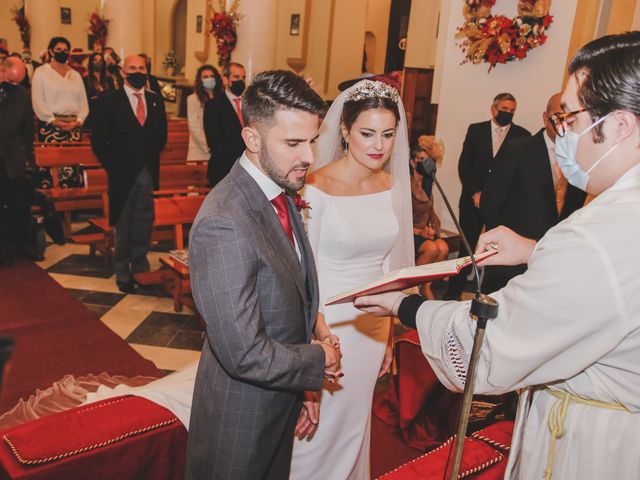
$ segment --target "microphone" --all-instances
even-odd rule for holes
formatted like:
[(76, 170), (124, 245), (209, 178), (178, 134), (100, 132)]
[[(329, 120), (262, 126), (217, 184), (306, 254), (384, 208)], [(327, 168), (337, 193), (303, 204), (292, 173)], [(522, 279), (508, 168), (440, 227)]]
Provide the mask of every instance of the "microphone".
[(0, 337), (0, 391), (2, 386), (3, 373), (5, 365), (8, 361), (12, 353), (14, 343), (12, 339)]
[[(436, 165), (433, 159), (428, 157), (416, 166), (416, 170), (432, 180), (436, 185), (454, 222), (463, 244), (470, 256), (476, 282), (476, 292), (475, 297), (472, 301), (470, 311), (471, 316), (476, 319), (476, 330), (472, 350), (465, 380), (463, 399), (460, 407), (455, 444), (455, 449), (451, 466), (450, 480), (457, 480), (461, 463), (464, 445), (464, 440), (467, 430), (475, 382), (477, 364), (484, 336), (487, 321), (497, 317), (499, 305), (492, 297), (481, 294), (481, 280), (475, 256), (452, 208), (443, 190), (436, 177)], [(449, 466), (449, 460), (454, 442), (452, 442), (443, 476), (445, 479)]]
[(453, 211), (448, 199), (436, 177), (436, 173), (437, 169), (435, 161), (430, 157), (428, 157), (417, 164), (416, 169), (421, 174), (435, 183), (444, 201), (449, 213), (462, 240), (463, 244), (470, 256), (476, 282), (476, 299), (481, 295), (481, 283), (482, 281), (479, 272), (479, 268), (476, 261), (474, 253), (470, 246), (467, 238), (461, 228), (457, 218)]

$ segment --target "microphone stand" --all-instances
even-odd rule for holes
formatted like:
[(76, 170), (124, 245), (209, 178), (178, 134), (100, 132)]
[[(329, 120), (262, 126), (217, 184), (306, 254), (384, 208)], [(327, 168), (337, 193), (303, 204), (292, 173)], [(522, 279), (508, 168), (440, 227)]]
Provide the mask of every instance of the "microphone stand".
[(10, 357), (12, 352), (14, 343), (12, 339), (8, 338), (4, 338), (0, 337), (0, 393), (1, 393), (4, 368)]
[[(477, 365), (486, 327), (488, 320), (496, 318), (498, 313), (499, 305), (492, 297), (481, 293), (479, 271), (475, 257), (466, 237), (463, 232), (447, 198), (435, 175), (435, 168), (431, 176), (441, 195), (459, 233), (464, 246), (469, 253), (472, 263), (477, 285), (477, 289), (475, 297), (472, 301), (470, 312), (471, 316), (476, 320), (476, 330), (469, 364), (466, 376), (462, 403), (459, 414), (455, 443), (455, 447), (451, 473), (449, 477), (450, 480), (457, 480), (462, 459), (465, 438), (467, 430), (475, 383)], [(444, 474), (446, 476), (448, 461)]]

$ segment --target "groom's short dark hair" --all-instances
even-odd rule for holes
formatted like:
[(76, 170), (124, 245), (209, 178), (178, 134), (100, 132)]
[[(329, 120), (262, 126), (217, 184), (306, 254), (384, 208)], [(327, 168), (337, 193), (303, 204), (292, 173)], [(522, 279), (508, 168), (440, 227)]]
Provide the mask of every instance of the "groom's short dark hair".
[(323, 117), (326, 111), (326, 103), (309, 85), (306, 80), (292, 72), (283, 70), (272, 70), (259, 73), (245, 91), (242, 98), (242, 112), (244, 124), (248, 126), (271, 125), (278, 110), (300, 110)]

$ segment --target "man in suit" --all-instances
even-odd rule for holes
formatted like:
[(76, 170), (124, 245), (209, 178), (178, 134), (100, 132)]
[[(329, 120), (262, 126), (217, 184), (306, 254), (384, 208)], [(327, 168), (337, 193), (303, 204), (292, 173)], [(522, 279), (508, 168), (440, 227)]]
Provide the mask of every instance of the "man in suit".
[(203, 121), (206, 139), (211, 155), (208, 165), (208, 177), (210, 184), (214, 186), (228, 174), (235, 161), (239, 158), (245, 148), (244, 142), (241, 133), (243, 127), (242, 110), (242, 94), (245, 88), (246, 73), (244, 67), (238, 63), (232, 62), (223, 68), (222, 76), (226, 94), (217, 96), (205, 104), (203, 116)]
[[(460, 225), (469, 242), (471, 248), (474, 249), (485, 222), (480, 210), (480, 202), (487, 177), (494, 166), (494, 160), (504, 143), (510, 140), (525, 136), (530, 136), (530, 132), (518, 125), (511, 123), (517, 106), (515, 97), (509, 93), (500, 93), (495, 97), (491, 106), (491, 120), (472, 124), (468, 128), (459, 161), (458, 170), (460, 179), (462, 183), (462, 190), (459, 202)], [(462, 269), (460, 274), (450, 277), (449, 286), (444, 299), (460, 299), (470, 268)], [(459, 258), (469, 254), (461, 244)]]
[(28, 174), (35, 169), (33, 144), (34, 134), (33, 112), (29, 93), (20, 84), (25, 76), (25, 68), (20, 58), (8, 57), (0, 62), (0, 264), (10, 264), (15, 254), (26, 254), (26, 250), (30, 217), (30, 204), (32, 186)]
[(192, 480), (217, 479), (288, 479), (295, 426), (301, 411), (303, 391), (320, 389), (325, 375), (330, 376), (338, 368), (339, 352), (329, 342), (309, 343), (318, 308), (318, 287), (313, 256), (300, 216), (289, 193), (303, 188), (307, 168), (314, 162), (313, 144), (318, 135), (321, 116), (326, 104), (307, 84), (303, 78), (287, 71), (268, 71), (258, 74), (243, 96), (245, 126), (242, 133), (247, 149), (227, 175), (208, 195), (194, 222), (190, 235), (190, 269), (192, 290), (197, 309), (205, 320), (207, 334), (196, 377), (190, 422), (187, 455), (187, 478)]
[[(542, 116), (544, 127), (534, 136), (521, 138), (508, 142), (501, 150), (495, 161), (495, 167), (487, 180), (481, 201), (481, 210), (488, 230), (502, 224), (524, 237), (539, 240), (552, 227), (583, 206), (586, 196), (585, 192), (567, 183), (557, 164), (554, 151), (556, 134), (551, 119), (553, 115), (563, 113), (560, 92), (550, 98), (545, 111)], [(510, 267), (498, 266), (486, 267), (483, 284), (483, 293), (491, 293), (505, 286), (510, 279), (526, 271), (526, 264)]]
[(132, 274), (150, 270), (147, 256), (154, 218), (153, 190), (159, 187), (159, 156), (167, 141), (167, 122), (163, 100), (160, 96), (143, 88), (147, 83), (147, 71), (144, 59), (137, 55), (131, 55), (125, 59), (123, 70), (124, 88), (106, 93), (96, 101), (94, 122), (91, 139), (93, 150), (108, 174), (109, 206), (109, 221), (115, 228), (115, 250), (113, 264), (118, 288), (125, 293), (135, 293), (136, 288)]

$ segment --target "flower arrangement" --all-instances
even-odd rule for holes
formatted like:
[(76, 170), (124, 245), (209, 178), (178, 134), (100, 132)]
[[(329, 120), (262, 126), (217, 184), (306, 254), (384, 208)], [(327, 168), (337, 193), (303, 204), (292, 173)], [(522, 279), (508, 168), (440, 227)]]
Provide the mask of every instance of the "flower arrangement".
[(170, 50), (165, 56), (163, 62), (162, 61), (163, 67), (167, 70), (172, 69), (174, 75), (176, 74), (176, 70), (178, 66), (178, 57), (175, 52), (176, 51)]
[(13, 15), (12, 19), (18, 27), (23, 45), (24, 48), (26, 49), (30, 48), (30, 24), (26, 16), (24, 7), (15, 7), (10, 11)]
[(465, 54), (465, 58), (462, 63), (490, 63), (489, 72), (499, 63), (505, 64), (510, 61), (524, 59), (530, 50), (544, 44), (547, 39), (546, 31), (553, 21), (553, 17), (549, 13), (552, 0), (518, 0), (518, 15), (512, 19), (502, 15), (492, 15), (491, 10), (497, 0), (465, 0), (464, 12), (465, 22), (463, 26), (459, 28), (455, 38), (461, 40), (459, 44)]
[(109, 20), (105, 18), (96, 11), (89, 15), (89, 26), (88, 30), (90, 34), (93, 38), (94, 44), (94, 50), (101, 50), (105, 47), (108, 34)]
[(211, 28), (210, 33), (215, 37), (218, 57), (218, 64), (221, 66), (230, 63), (231, 54), (235, 48), (237, 43), (237, 27), (240, 17), (237, 12), (239, 0), (235, 0), (228, 12), (225, 7), (225, 0), (219, 0), (219, 11), (214, 11), (211, 21)]

